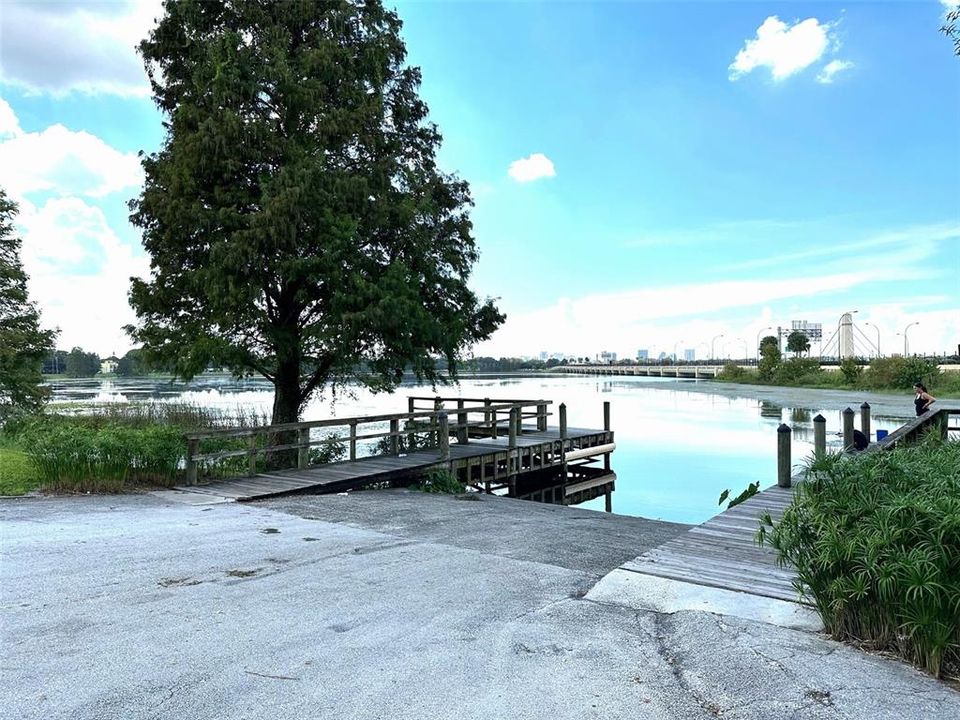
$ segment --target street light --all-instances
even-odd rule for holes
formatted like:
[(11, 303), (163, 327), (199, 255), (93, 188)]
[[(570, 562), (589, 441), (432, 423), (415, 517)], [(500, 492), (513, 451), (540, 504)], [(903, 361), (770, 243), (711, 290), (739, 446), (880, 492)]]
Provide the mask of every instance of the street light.
[(742, 342), (744, 346), (744, 363), (748, 362), (747, 361), (748, 353), (748, 345), (746, 340), (740, 337), (736, 337), (736, 341)]
[(865, 322), (864, 324), (875, 328), (877, 335), (877, 342), (876, 346), (877, 352), (876, 358), (877, 356), (878, 360), (881, 356), (880, 351), (880, 332), (879, 328), (875, 325), (869, 322)]
[(724, 337), (723, 334), (719, 334), (712, 339), (711, 344), (711, 360), (715, 360), (715, 341), (720, 338)]
[(758, 362), (760, 358), (760, 351), (759, 347), (760, 343), (760, 336), (764, 331), (773, 329), (773, 326), (768, 326), (764, 328), (757, 332), (757, 337), (756, 344), (757, 350), (756, 350)]
[(909, 328), (915, 325), (919, 324), (919, 321), (914, 321), (906, 326), (903, 333), (904, 339), (904, 357), (908, 357), (908, 347), (909, 349), (908, 340), (908, 335), (907, 335)]

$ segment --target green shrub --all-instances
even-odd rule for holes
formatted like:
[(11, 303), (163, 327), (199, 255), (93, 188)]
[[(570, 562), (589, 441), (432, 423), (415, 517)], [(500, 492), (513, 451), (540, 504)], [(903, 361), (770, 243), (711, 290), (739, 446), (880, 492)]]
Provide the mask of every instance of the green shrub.
[(466, 488), (464, 484), (459, 481), (453, 473), (446, 469), (440, 468), (432, 470), (426, 474), (422, 480), (416, 487), (418, 490), (429, 493), (452, 494), (460, 494), (465, 492)]
[(863, 372), (863, 366), (858, 363), (853, 357), (848, 357), (843, 359), (840, 365), (840, 372), (846, 383), (852, 385), (857, 384)]
[(765, 516), (758, 534), (760, 542), (769, 542), (777, 551), (780, 562), (796, 567), (799, 590), (813, 601), (828, 631), (837, 639), (856, 640), (874, 648), (892, 650), (937, 676), (947, 669), (954, 673), (960, 663), (960, 443), (942, 441), (932, 434), (924, 441), (911, 447), (859, 455), (828, 455), (807, 464), (806, 481), (798, 486), (793, 502), (776, 526)]
[(940, 371), (937, 364), (920, 358), (910, 357), (891, 357), (872, 360), (869, 368), (864, 372), (863, 379), (864, 386), (870, 389), (898, 389), (907, 390), (911, 389), (914, 383), (919, 381), (930, 387), (936, 387)]
[(724, 366), (716, 378), (727, 381), (735, 381), (742, 380), (747, 373), (746, 369), (742, 368), (739, 364), (732, 362), (728, 362)]
[(777, 384), (788, 385), (794, 385), (804, 381), (808, 383), (814, 382), (822, 372), (819, 359), (795, 357), (779, 364), (773, 372), (773, 379)]

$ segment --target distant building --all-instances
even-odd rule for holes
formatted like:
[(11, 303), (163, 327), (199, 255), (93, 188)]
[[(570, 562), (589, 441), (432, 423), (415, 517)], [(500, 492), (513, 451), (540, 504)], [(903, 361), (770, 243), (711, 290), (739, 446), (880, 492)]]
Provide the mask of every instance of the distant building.
[(609, 351), (602, 351), (599, 355), (599, 362), (607, 364), (616, 362), (617, 358), (617, 353)]
[(115, 374), (120, 360), (116, 356), (111, 356), (100, 361), (100, 372), (103, 374)]
[(696, 354), (695, 349), (689, 348), (684, 350), (684, 360), (691, 362), (696, 360)]
[(637, 360), (644, 361), (649, 359), (649, 353), (647, 349), (641, 349), (637, 351), (636, 356)]

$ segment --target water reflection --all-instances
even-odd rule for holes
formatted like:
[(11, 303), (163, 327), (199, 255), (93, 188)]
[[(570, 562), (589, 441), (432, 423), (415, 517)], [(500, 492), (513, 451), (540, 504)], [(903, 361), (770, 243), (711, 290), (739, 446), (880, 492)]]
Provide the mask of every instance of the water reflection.
[[(722, 386), (699, 381), (633, 377), (543, 376), (516, 378), (465, 378), (458, 387), (437, 388), (445, 396), (539, 399), (551, 400), (549, 425), (556, 426), (559, 403), (566, 402), (569, 427), (602, 428), (602, 401), (610, 401), (617, 446), (612, 465), (618, 477), (614, 503), (616, 512), (682, 522), (702, 522), (717, 512), (717, 499), (724, 489), (736, 494), (757, 480), (764, 488), (776, 482), (776, 428), (785, 418), (792, 428), (792, 458), (797, 464), (813, 450), (813, 416), (820, 412), (827, 420), (828, 444), (839, 448), (843, 407), (858, 407), (863, 398), (847, 393)], [(145, 401), (193, 403), (229, 412), (241, 408), (248, 412), (270, 413), (273, 388), (265, 381), (203, 376), (188, 384), (144, 380), (60, 381), (51, 385), (55, 402), (81, 406), (93, 403)], [(363, 389), (337, 397), (326, 395), (315, 397), (304, 410), (304, 420), (405, 412), (407, 395), (434, 396), (434, 388), (409, 383), (392, 395), (375, 395)], [(872, 427), (893, 430), (909, 417), (912, 407), (908, 399), (890, 398), (876, 406)], [(603, 499), (588, 502), (586, 506), (603, 510)]]

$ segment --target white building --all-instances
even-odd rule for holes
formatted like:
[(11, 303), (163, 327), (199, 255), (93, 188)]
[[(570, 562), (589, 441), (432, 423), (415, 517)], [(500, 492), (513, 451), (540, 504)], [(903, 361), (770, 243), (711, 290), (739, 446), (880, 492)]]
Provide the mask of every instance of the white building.
[(696, 361), (696, 354), (695, 349), (689, 348), (684, 350), (684, 360), (689, 362)]
[(606, 364), (616, 362), (617, 358), (617, 353), (609, 351), (602, 351), (598, 357), (600, 362)]

